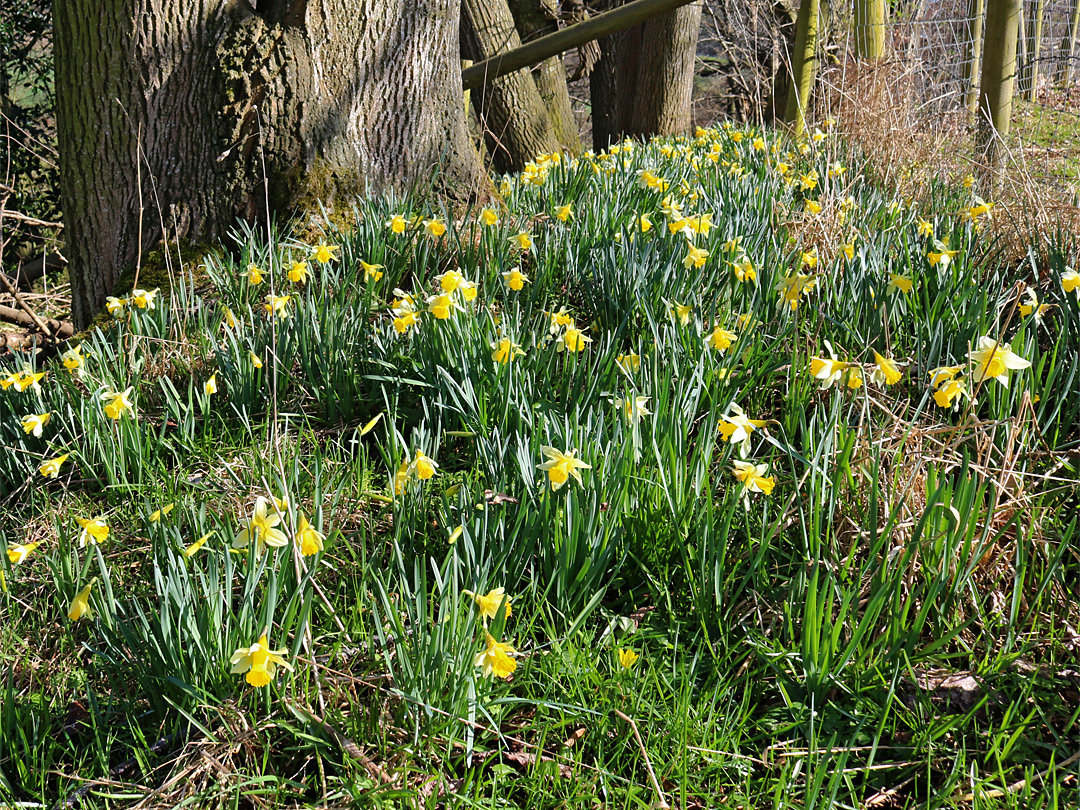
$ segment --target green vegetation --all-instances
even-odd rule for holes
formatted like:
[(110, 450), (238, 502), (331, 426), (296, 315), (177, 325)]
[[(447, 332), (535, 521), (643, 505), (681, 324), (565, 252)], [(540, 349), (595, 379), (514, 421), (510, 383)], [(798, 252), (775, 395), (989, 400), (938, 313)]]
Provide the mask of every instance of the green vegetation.
[(0, 369), (1, 573), (0, 793), (13, 800), (53, 803), (84, 787), (81, 805), (469, 807), (1076, 807), (1077, 673), (1080, 573), (1075, 514), (1080, 340), (1074, 243), (1034, 241), (1023, 267), (1005, 266), (985, 232), (992, 210), (962, 186), (932, 188), (933, 209), (915, 211), (866, 179), (865, 167), (831, 135), (792, 145), (773, 134), (723, 128), (572, 161), (548, 156), (501, 184), (506, 207), (454, 222), (419, 201), (382, 199), (359, 202), (348, 228), (327, 230), (316, 248), (286, 234), (246, 231), (202, 263), (209, 285), (176, 276), (168, 292), (119, 300), (115, 322), (45, 369)]

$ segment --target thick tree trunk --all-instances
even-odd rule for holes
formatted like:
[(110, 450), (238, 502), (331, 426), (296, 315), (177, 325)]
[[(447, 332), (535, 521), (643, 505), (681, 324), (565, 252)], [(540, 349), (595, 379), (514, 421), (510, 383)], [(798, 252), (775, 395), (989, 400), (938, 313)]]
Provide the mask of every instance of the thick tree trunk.
[(792, 54), (792, 84), (789, 90), (785, 115), (785, 122), (792, 125), (796, 135), (802, 134), (805, 129), (805, 119), (816, 74), (817, 63), (816, 54), (819, 8), (819, 0), (801, 0), (797, 19), (795, 44)]
[(1068, 87), (1072, 75), (1077, 39), (1080, 32), (1080, 0), (1073, 0), (1071, 16), (1070, 14), (1068, 32), (1061, 44), (1061, 57), (1055, 77), (1055, 82), (1063, 87)]
[(618, 34), (607, 36), (600, 41), (601, 55), (590, 76), (590, 90), (593, 112), (593, 148), (601, 149), (623, 137), (641, 137), (685, 133), (690, 127), (694, 66), (702, 7), (695, 3), (655, 18)]
[(136, 261), (140, 232), (144, 248), (165, 235), (203, 241), (218, 238), (240, 215), (252, 219), (265, 209), (262, 191), (264, 157), (274, 207), (285, 208), (307, 189), (322, 196), (387, 188), (403, 189), (430, 179), (437, 167), (448, 190), (463, 196), (476, 188), (481, 168), (467, 138), (459, 82), (457, 0), (259, 0), (257, 8), (241, 0), (97, 0), (54, 0), (58, 136), (61, 156), (61, 183), (72, 284), (73, 320), (82, 328), (96, 314), (120, 273)]
[[(537, 66), (532, 74), (545, 105), (549, 119), (562, 148), (574, 153), (581, 152), (581, 140), (577, 122), (573, 113), (566, 78), (566, 72), (561, 56), (554, 56), (545, 60)], [(558, 9), (555, 0), (510, 0), (509, 5), (522, 43), (527, 42), (555, 31)]]
[(878, 61), (884, 55), (885, 41), (886, 7), (885, 0), (855, 0), (855, 52), (858, 59)]
[(965, 47), (966, 51), (964, 65), (965, 106), (972, 115), (977, 110), (983, 39), (983, 28), (985, 13), (985, 0), (969, 0), (967, 19), (967, 41)]
[(984, 55), (980, 86), (978, 147), (984, 158), (983, 174), (992, 190), (998, 186), (1006, 155), (1004, 140), (1009, 133), (1016, 66), (1019, 19), (1021, 15), (1021, 0), (988, 0), (985, 27)]
[[(471, 97), (485, 137), (485, 143), (497, 171), (519, 171), (539, 154), (558, 150), (560, 145), (547, 113), (546, 107), (530, 71), (523, 69), (485, 83), (471, 92)], [(462, 0), (462, 42), (464, 56), (475, 61), (481, 61), (521, 46), (521, 40), (506, 0)]]

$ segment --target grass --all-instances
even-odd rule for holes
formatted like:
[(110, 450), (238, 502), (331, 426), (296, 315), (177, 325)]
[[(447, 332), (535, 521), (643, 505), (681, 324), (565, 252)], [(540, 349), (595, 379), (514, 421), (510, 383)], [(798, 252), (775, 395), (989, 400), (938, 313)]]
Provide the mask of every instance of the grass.
[[(1076, 264), (1075, 242), (1033, 239), (1029, 261), (1009, 266), (970, 211), (973, 190), (939, 183), (922, 211), (897, 200), (835, 136), (796, 145), (772, 133), (719, 128), (688, 139), (624, 145), (576, 161), (544, 157), (521, 176), (504, 178), (497, 224), (452, 218), (404, 198), (359, 201), (349, 224), (321, 234), (337, 255), (326, 262), (288, 233), (242, 230), (201, 266), (209, 285), (178, 275), (150, 309), (129, 304), (82, 343), (82, 369), (51, 365), (35, 390), (15, 366), (0, 372), (0, 497), (5, 498), (0, 544), (41, 543), (19, 563), (4, 557), (0, 790), (7, 800), (54, 803), (77, 792), (86, 806), (241, 806), (572, 807), (1077, 806), (1077, 588), (1076, 486), (1078, 305), (1066, 264)], [(264, 636), (286, 663), (255, 687), (229, 661)], [(985, 336), (1031, 364), (984, 380), (975, 351)], [(971, 396), (940, 408), (928, 372), (951, 365)], [(240, 542), (262, 501), (283, 547)], [(101, 517), (111, 529), (104, 543), (81, 546), (78, 519)], [(92, 617), (68, 620), (70, 602), (90, 580)], [(102, 406), (130, 387), (133, 412), (113, 420)], [(471, 596), (499, 588), (512, 600), (483, 613)], [(40, 438), (21, 429), (23, 415), (51, 413)], [(1024, 282), (1052, 309), (1023, 315)], [(884, 383), (874, 352), (899, 363), (900, 380)], [(455, 285), (443, 320), (424, 301)], [(70, 453), (57, 479), (42, 478), (40, 463)], [(305, 523), (321, 533), (323, 549), (304, 556)], [(524, 352), (507, 364), (494, 359), (504, 337)], [(276, 317), (264, 309), (267, 294), (291, 296)], [(312, 269), (306, 285), (286, 278), (300, 259)], [(511, 658), (477, 658), (494, 644), (512, 645)], [(503, 280), (516, 267), (529, 278), (518, 291)], [(927, 260), (947, 243), (952, 261)]]

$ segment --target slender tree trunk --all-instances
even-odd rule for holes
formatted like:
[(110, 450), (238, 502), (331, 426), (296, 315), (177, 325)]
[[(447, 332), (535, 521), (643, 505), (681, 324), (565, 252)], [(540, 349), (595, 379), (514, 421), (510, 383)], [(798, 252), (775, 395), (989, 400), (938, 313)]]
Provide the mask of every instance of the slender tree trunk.
[[(577, 122), (572, 110), (566, 77), (566, 72), (561, 56), (556, 56), (543, 61), (532, 74), (546, 107), (548, 117), (561, 146), (572, 153), (581, 152), (581, 140)], [(555, 31), (558, 9), (554, 0), (510, 0), (509, 4), (518, 32), (523, 43)]]
[[(539, 154), (559, 150), (559, 142), (548, 116), (545, 105), (530, 71), (523, 69), (485, 83), (471, 92), (473, 104), (484, 132), (486, 145), (497, 171), (519, 171)], [(462, 42), (465, 55), (475, 61), (481, 61), (519, 47), (521, 40), (506, 0), (462, 0)]]
[(601, 55), (590, 76), (590, 92), (593, 110), (593, 148), (601, 149), (624, 136), (639, 137), (679, 134), (689, 130), (695, 56), (702, 7), (695, 2), (600, 41)]
[(885, 42), (886, 7), (885, 0), (855, 0), (855, 53), (857, 58), (865, 60), (880, 60), (884, 54)]
[(478, 187), (481, 169), (466, 134), (459, 83), (458, 0), (259, 0), (258, 6), (234, 0), (54, 0), (58, 136), (67, 256), (71, 263), (73, 320), (87, 326), (122, 272), (136, 262), (140, 229), (144, 248), (165, 235), (203, 241), (219, 238), (241, 215), (251, 219), (265, 211), (262, 188), (264, 162), (274, 207), (286, 208), (310, 189), (324, 196), (383, 188), (403, 189), (430, 180), (437, 167), (445, 189), (463, 196)]
[(1018, 27), (1021, 14), (1021, 0), (988, 0), (985, 27), (985, 44), (980, 86), (979, 109), (980, 122), (977, 146), (985, 157), (983, 173), (993, 190), (999, 186), (1006, 152), (1004, 141), (1009, 134), (1017, 57)]
[(983, 37), (983, 28), (985, 13), (985, 0), (969, 0), (967, 22), (967, 38), (964, 68), (965, 106), (972, 115), (976, 112), (978, 103), (978, 86), (981, 64)]
[(1055, 82), (1063, 87), (1068, 87), (1071, 79), (1078, 35), (1080, 31), (1080, 0), (1073, 0), (1072, 12), (1069, 21), (1068, 33), (1061, 43), (1061, 58), (1055, 78)]
[(797, 21), (795, 43), (791, 59), (793, 80), (788, 96), (784, 122), (792, 124), (796, 135), (801, 135), (805, 129), (805, 119), (816, 74), (817, 63), (816, 54), (819, 8), (819, 0), (801, 0)]

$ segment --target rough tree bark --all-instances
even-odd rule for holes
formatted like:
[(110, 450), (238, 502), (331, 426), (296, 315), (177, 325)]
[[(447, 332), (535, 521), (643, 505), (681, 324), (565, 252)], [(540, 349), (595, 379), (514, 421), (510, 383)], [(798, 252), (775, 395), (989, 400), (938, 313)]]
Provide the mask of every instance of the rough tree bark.
[[(573, 113), (566, 78), (566, 72), (561, 56), (554, 56), (540, 63), (533, 72), (535, 82), (546, 107), (549, 120), (562, 147), (573, 153), (581, 151), (581, 141), (577, 122)], [(509, 5), (522, 43), (527, 42), (557, 30), (558, 7), (555, 0), (510, 0)]]
[[(523, 69), (488, 82), (473, 90), (470, 94), (494, 168), (499, 171), (518, 171), (539, 154), (558, 150), (560, 144), (531, 71)], [(465, 56), (474, 61), (482, 61), (519, 47), (521, 40), (509, 7), (506, 0), (462, 0), (462, 51)]]
[(801, 135), (805, 128), (805, 117), (816, 75), (817, 61), (816, 57), (819, 8), (819, 0), (801, 0), (797, 19), (795, 45), (791, 55), (792, 83), (788, 93), (786, 109), (784, 118), (785, 122), (792, 125), (796, 135)]
[(1016, 71), (1018, 30), (1021, 13), (1021, 0), (988, 0), (985, 27), (984, 56), (980, 82), (978, 148), (985, 156), (982, 172), (991, 189), (995, 190), (999, 184), (1006, 153), (1004, 141), (1010, 130), (1012, 102)]
[(73, 319), (84, 327), (103, 303), (119, 274), (136, 261), (140, 231), (144, 248), (165, 235), (203, 241), (217, 238), (241, 215), (252, 219), (263, 211), (263, 158), (274, 207), (284, 207), (307, 190), (320, 194), (408, 187), (431, 178), (437, 166), (449, 190), (465, 195), (479, 183), (480, 165), (467, 137), (460, 91), (457, 0), (262, 0), (195, 0), (185, 3), (156, 0), (54, 0), (58, 132), (67, 255), (71, 266)]
[(590, 75), (590, 92), (593, 116), (593, 140), (595, 149), (602, 149), (623, 137), (642, 137), (683, 133), (689, 130), (695, 56), (701, 17), (701, 5), (694, 3), (600, 40), (601, 56)]

